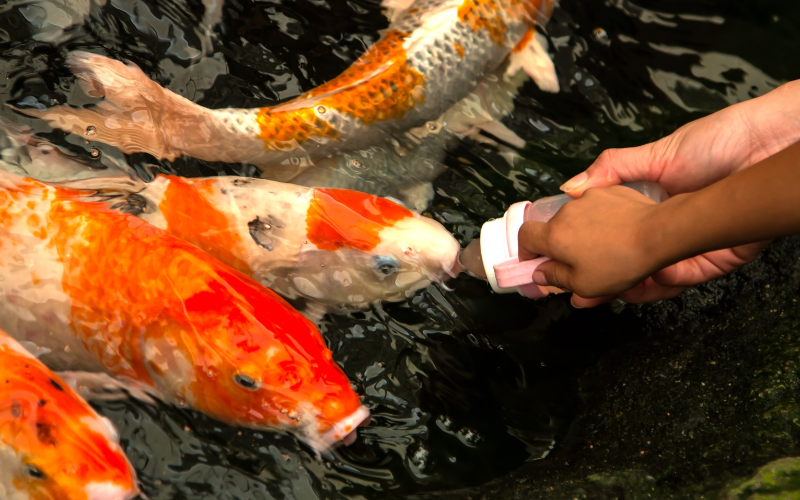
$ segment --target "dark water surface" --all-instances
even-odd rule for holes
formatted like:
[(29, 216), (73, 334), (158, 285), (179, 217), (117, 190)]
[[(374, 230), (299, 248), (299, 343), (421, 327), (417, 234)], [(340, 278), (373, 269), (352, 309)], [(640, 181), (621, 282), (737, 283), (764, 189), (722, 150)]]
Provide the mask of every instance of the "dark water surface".
[[(463, 276), (450, 284), (452, 291), (431, 287), (401, 304), (386, 304), (364, 313), (326, 318), (324, 333), (332, 350), (374, 414), (354, 445), (338, 450), (334, 458), (321, 461), (290, 435), (234, 429), (194, 413), (128, 401), (102, 403), (97, 407), (116, 424), (149, 499), (381, 498), (475, 486), (504, 475), (528, 462), (549, 459), (578, 415), (588, 410), (579, 396), (578, 379), (606, 353), (637, 340), (641, 320), (627, 309), (616, 313), (609, 307), (575, 313), (564, 296), (533, 302), (514, 296), (495, 296), (484, 283)], [(448, 170), (435, 183), (437, 195), (429, 212), (466, 243), (478, 235), (482, 222), (502, 214), (511, 202), (556, 193), (559, 183), (588, 166), (603, 149), (640, 144), (662, 137), (681, 125), (723, 107), (767, 92), (782, 82), (800, 77), (800, 5), (795, 1), (688, 0), (684, 1), (563, 0), (547, 28), (562, 88), (558, 95), (544, 94), (529, 82), (517, 100), (517, 111), (504, 122), (529, 143), (512, 164), (491, 149), (464, 141), (447, 156)], [(339, 74), (373, 42), (387, 23), (377, 2), (362, 0), (225, 0), (220, 22), (209, 39), (200, 26), (205, 12), (201, 1), (107, 0), (100, 5), (87, 0), (0, 1), (0, 102), (80, 103), (73, 98), (74, 79), (63, 61), (70, 50), (87, 49), (135, 62), (161, 84), (209, 108), (269, 106), (291, 98)], [(102, 168), (103, 158), (123, 158), (146, 177), (159, 170), (189, 176), (253, 173), (250, 168), (183, 159), (167, 163), (142, 154), (125, 157), (104, 145), (91, 144), (25, 119), (3, 106), (0, 116), (31, 126), (52, 141)], [(95, 146), (103, 152), (97, 160), (90, 153)]]

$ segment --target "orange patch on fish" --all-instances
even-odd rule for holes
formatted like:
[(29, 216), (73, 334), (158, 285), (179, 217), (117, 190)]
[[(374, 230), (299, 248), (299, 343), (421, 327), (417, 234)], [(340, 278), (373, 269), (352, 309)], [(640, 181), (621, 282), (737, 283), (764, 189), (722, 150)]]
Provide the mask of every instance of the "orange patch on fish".
[(251, 269), (245, 260), (239, 257), (236, 251), (242, 244), (240, 237), (232, 229), (228, 216), (218, 210), (209, 200), (215, 189), (215, 181), (211, 179), (195, 181), (189, 181), (177, 176), (167, 176), (169, 183), (159, 207), (167, 223), (170, 234), (199, 247), (220, 260), (245, 273), (250, 273)]
[[(130, 491), (135, 491), (134, 480), (128, 464), (120, 448), (110, 446), (107, 438), (89, 427), (89, 421), (98, 421), (97, 414), (62, 381), (37, 361), (18, 352), (6, 345), (0, 345), (0, 443), (24, 455), (25, 461), (49, 473), (59, 475), (57, 479), (46, 474), (41, 480), (18, 475), (14, 480), (15, 487), (24, 491), (36, 491), (32, 499), (68, 498), (72, 500), (86, 499), (85, 485), (89, 483), (110, 483)], [(50, 492), (57, 492), (67, 496), (51, 497)]]
[(464, 58), (465, 52), (464, 47), (460, 44), (456, 42), (454, 45), (455, 48), (460, 57)]
[(364, 251), (371, 251), (381, 242), (379, 234), (384, 228), (393, 226), (402, 219), (413, 216), (412, 212), (397, 203), (375, 196), (351, 190), (318, 188), (314, 192), (314, 196), (307, 213), (307, 234), (309, 241), (322, 250), (336, 251), (340, 248), (352, 248)]
[(513, 52), (516, 53), (520, 52), (525, 49), (528, 43), (531, 41), (534, 34), (534, 30), (528, 30), (522, 38), (513, 49)]
[(301, 143), (310, 140), (326, 141), (340, 139), (340, 134), (336, 127), (327, 121), (328, 109), (359, 119), (365, 125), (378, 121), (402, 118), (406, 112), (424, 100), (424, 77), (407, 62), (407, 56), (402, 44), (409, 35), (398, 31), (389, 31), (381, 40), (374, 44), (353, 64), (338, 77), (295, 99), (291, 108), (280, 106), (260, 109), (256, 119), (262, 131), (259, 135), (269, 148), (282, 149), (295, 148), (294, 141)]
[(547, 0), (465, 0), (458, 9), (459, 19), (474, 31), (484, 30), (497, 45), (503, 45), (506, 40), (507, 25), (504, 15), (514, 18), (521, 19), (533, 26), (544, 2), (545, 14), (549, 14), (553, 3)]

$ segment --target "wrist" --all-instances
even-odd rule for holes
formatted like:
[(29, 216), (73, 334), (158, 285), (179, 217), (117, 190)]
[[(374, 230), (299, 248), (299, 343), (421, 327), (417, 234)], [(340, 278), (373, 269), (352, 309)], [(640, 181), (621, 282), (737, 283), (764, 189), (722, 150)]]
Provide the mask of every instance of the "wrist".
[(647, 271), (653, 273), (682, 260), (692, 253), (696, 247), (702, 244), (699, 240), (701, 235), (696, 231), (697, 226), (692, 216), (691, 206), (695, 193), (677, 194), (660, 204), (649, 206), (644, 212), (639, 233), (640, 248), (648, 267)]

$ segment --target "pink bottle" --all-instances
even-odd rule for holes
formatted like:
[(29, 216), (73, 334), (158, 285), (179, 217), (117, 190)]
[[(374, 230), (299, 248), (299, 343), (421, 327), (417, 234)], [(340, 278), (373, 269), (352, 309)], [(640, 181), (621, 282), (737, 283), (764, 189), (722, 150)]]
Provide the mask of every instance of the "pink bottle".
[[(562, 206), (572, 200), (567, 194), (540, 199), (534, 202), (526, 201), (513, 204), (501, 219), (496, 219), (486, 222), (482, 227), (480, 239), (481, 254), (485, 272), (493, 290), (501, 294), (517, 292), (526, 297), (535, 299), (545, 296), (548, 292), (534, 283), (532, 279), (533, 272), (541, 263), (551, 260), (547, 257), (541, 257), (531, 260), (520, 262), (518, 258), (518, 233), (523, 222), (533, 220), (547, 223)], [(657, 183), (642, 181), (623, 185), (637, 191), (658, 203), (667, 199), (669, 194)]]

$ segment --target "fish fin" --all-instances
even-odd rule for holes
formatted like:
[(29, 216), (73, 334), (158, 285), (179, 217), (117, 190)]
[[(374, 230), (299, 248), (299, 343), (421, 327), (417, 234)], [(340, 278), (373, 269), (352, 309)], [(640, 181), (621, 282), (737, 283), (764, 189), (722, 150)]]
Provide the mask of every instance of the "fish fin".
[(104, 373), (96, 372), (72, 371), (56, 372), (60, 378), (86, 400), (116, 400), (131, 397), (138, 399), (148, 404), (155, 404), (154, 398), (162, 399), (156, 389), (134, 381), (122, 381)]
[(44, 355), (49, 354), (52, 350), (29, 341), (17, 341), (21, 346), (25, 348), (26, 351), (35, 357), (38, 358)]
[(474, 91), (458, 103), (445, 114), (443, 120), (448, 130), (460, 136), (469, 138), (477, 142), (496, 146), (498, 142), (482, 133), (485, 132), (498, 139), (516, 148), (523, 148), (526, 141), (499, 121), (514, 110), (514, 97), (518, 89), (527, 79), (527, 74), (518, 71), (512, 75), (505, 77), (495, 74), (480, 83)]
[(560, 87), (554, 64), (548, 52), (548, 42), (545, 36), (531, 29), (531, 35), (525, 37), (514, 49), (509, 57), (509, 64), (506, 70), (506, 76), (514, 76), (522, 69), (528, 74), (542, 91), (554, 93), (559, 92)]
[(398, 17), (398, 15), (407, 9), (413, 4), (414, 0), (382, 0), (381, 5), (384, 9), (384, 14), (391, 23)]
[(13, 107), (20, 113), (45, 120), (53, 127), (115, 146), (125, 153), (146, 152), (158, 158), (173, 160), (181, 154), (179, 150), (172, 147), (167, 138), (170, 134), (169, 127), (171, 123), (202, 112), (202, 108), (188, 100), (164, 89), (133, 64), (127, 65), (119, 61), (95, 54), (77, 51), (68, 56), (67, 63), (78, 78), (81, 87), (88, 96), (105, 99), (93, 106), (78, 108), (67, 105), (60, 105), (45, 109)]
[(147, 184), (139, 178), (119, 177), (93, 178), (76, 181), (57, 183), (52, 183), (69, 189), (86, 191), (86, 195), (82, 197), (85, 201), (106, 203), (108, 207), (119, 212), (136, 216), (157, 211), (158, 209), (153, 202), (141, 193), (147, 188)]
[(435, 194), (433, 186), (431, 182), (418, 182), (402, 188), (396, 193), (397, 197), (401, 200), (401, 204), (420, 213), (424, 212), (433, 199)]
[(327, 313), (329, 312), (327, 307), (323, 304), (319, 302), (308, 299), (303, 310), (300, 313), (319, 328), (320, 324)]
[[(498, 120), (488, 121), (477, 126), (480, 130), (489, 134), (512, 146), (520, 149), (524, 147), (527, 142)], [(478, 139), (476, 139), (480, 142), (485, 142)]]

